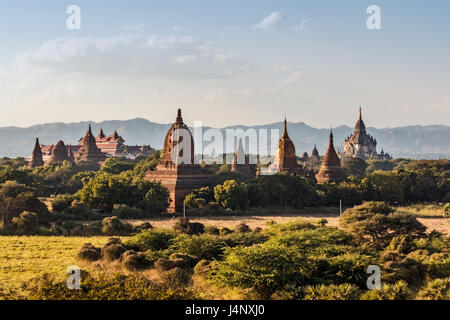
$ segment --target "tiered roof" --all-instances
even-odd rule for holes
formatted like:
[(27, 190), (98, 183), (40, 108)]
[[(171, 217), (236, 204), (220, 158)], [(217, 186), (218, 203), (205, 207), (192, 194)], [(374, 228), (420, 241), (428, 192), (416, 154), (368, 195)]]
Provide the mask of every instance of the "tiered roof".
[(341, 182), (345, 180), (345, 176), (341, 166), (340, 160), (335, 150), (334, 146), (333, 135), (332, 131), (330, 131), (329, 146), (327, 151), (324, 157), (321, 168), (319, 172), (316, 176), (318, 183)]

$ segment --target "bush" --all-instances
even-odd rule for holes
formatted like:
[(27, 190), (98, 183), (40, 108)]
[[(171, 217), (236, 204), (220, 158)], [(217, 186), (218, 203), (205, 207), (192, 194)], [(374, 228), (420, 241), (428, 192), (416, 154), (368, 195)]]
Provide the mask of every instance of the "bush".
[(100, 248), (97, 248), (90, 243), (85, 243), (80, 250), (77, 255), (78, 259), (91, 262), (96, 261), (100, 259)]
[(366, 292), (361, 296), (361, 300), (407, 300), (411, 297), (411, 293), (409, 291), (407, 287), (408, 284), (404, 281), (400, 281), (394, 284), (383, 284), (381, 289), (373, 289)]
[(195, 235), (193, 236), (181, 235), (174, 239), (173, 238), (172, 245), (168, 248), (173, 252), (180, 252), (198, 257), (200, 259), (209, 259), (207, 260), (218, 259), (223, 253), (225, 244), (223, 240), (216, 236), (204, 234), (202, 235)]
[(16, 228), (16, 232), (19, 234), (34, 234), (38, 233), (39, 227), (39, 219), (37, 214), (35, 213), (25, 211), (21, 213), (19, 217), (16, 217), (12, 219), (12, 223), (14, 224)]
[(245, 223), (241, 223), (235, 227), (235, 231), (240, 233), (244, 233), (251, 232), (251, 230), (248, 225), (244, 224)]
[(154, 251), (158, 251), (167, 249), (170, 245), (170, 241), (176, 237), (176, 235), (173, 231), (164, 229), (147, 229), (149, 230), (144, 230), (127, 240), (126, 245), (138, 251), (147, 251), (149, 250)]
[(102, 233), (106, 235), (128, 235), (133, 229), (131, 225), (126, 223), (123, 223), (118, 217), (114, 216), (112, 217), (108, 217), (103, 219), (102, 222)]
[(53, 211), (57, 213), (63, 213), (66, 209), (70, 207), (75, 198), (73, 195), (69, 194), (64, 194), (60, 195), (57, 195), (51, 204), (52, 208)]
[(214, 282), (219, 285), (224, 286), (238, 287), (242, 289), (248, 289), (264, 298), (269, 298), (276, 291), (283, 288), (287, 284), (294, 284), (298, 286), (305, 284), (310, 275), (307, 271), (307, 261), (306, 257), (293, 247), (260, 245), (262, 246), (242, 247), (238, 247), (226, 250), (224, 261), (218, 261), (216, 267), (211, 273), (211, 277)]
[(153, 229), (153, 226), (148, 222), (145, 222), (141, 223), (135, 226), (134, 230), (137, 232), (139, 232), (150, 229)]
[(130, 207), (126, 205), (121, 204), (119, 205), (114, 205), (114, 207), (112, 213), (113, 215), (118, 217), (122, 219), (136, 219), (144, 216), (142, 210), (138, 209), (139, 208)]
[(145, 254), (141, 252), (136, 252), (132, 250), (127, 250), (129, 251), (124, 252), (121, 257), (120, 260), (125, 268), (130, 271), (136, 271), (146, 269), (150, 264), (147, 260)]
[(186, 234), (193, 235), (200, 234), (204, 233), (205, 228), (203, 224), (199, 223), (190, 223), (188, 219), (179, 217), (181, 218), (178, 218), (173, 227), (174, 231)]
[(233, 231), (228, 228), (224, 227), (219, 230), (219, 235), (223, 236), (233, 233), (231, 232)]
[(423, 287), (419, 291), (417, 295), (417, 299), (428, 300), (450, 300), (450, 278), (443, 279), (436, 279), (429, 282)]
[(304, 292), (304, 299), (307, 300), (357, 300), (360, 295), (360, 291), (358, 287), (352, 284), (330, 285), (325, 285), (321, 284), (323, 285), (309, 286), (305, 287)]
[(127, 248), (122, 242), (119, 238), (110, 238), (105, 245), (101, 248), (101, 253), (100, 251), (101, 258), (106, 260), (107, 261), (112, 261), (120, 259), (123, 253), (124, 253), (128, 250)]
[(217, 227), (213, 226), (208, 226), (206, 227), (205, 228), (205, 232), (206, 234), (215, 235), (219, 235), (219, 229)]
[(171, 300), (192, 299), (192, 294), (188, 291), (178, 287), (173, 289), (159, 285), (137, 274), (126, 275), (117, 273), (112, 273), (94, 272), (91, 274), (82, 270), (82, 290), (70, 290), (67, 286), (67, 280), (56, 280), (54, 276), (46, 274), (31, 281), (27, 282), (24, 286), (24, 290), (27, 299), (34, 300)]
[(343, 214), (339, 222), (343, 229), (353, 234), (358, 240), (363, 241), (367, 236), (371, 239), (373, 244), (378, 248), (386, 246), (392, 238), (399, 235), (408, 234), (412, 236), (419, 236), (423, 235), (426, 229), (414, 216), (407, 214), (393, 214), (394, 210), (388, 205), (382, 202), (367, 202), (362, 205), (347, 209)]

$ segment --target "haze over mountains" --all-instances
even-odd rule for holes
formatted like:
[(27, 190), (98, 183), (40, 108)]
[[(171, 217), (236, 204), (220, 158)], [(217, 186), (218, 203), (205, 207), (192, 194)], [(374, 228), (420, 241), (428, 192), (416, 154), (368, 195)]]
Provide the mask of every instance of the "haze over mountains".
[[(122, 121), (118, 120), (101, 122), (56, 123), (40, 124), (25, 128), (13, 127), (6, 127), (0, 128), (0, 157), (29, 157), (34, 145), (35, 138), (39, 137), (41, 144), (55, 144), (58, 140), (62, 140), (66, 143), (76, 144), (86, 131), (89, 123), (92, 125), (93, 132), (95, 136), (101, 127), (107, 136), (115, 130), (125, 139), (127, 145), (149, 145), (154, 148), (158, 149), (162, 148), (163, 142), (168, 129), (171, 124), (162, 124), (149, 121), (141, 118)], [(427, 159), (450, 158), (450, 126), (439, 125), (423, 126), (418, 125), (393, 128), (386, 128), (380, 129), (368, 127), (367, 131), (378, 141), (377, 149), (379, 153), (383, 149), (395, 158), (404, 157), (418, 159)], [(296, 147), (297, 155), (302, 155), (305, 151), (310, 154), (314, 144), (317, 144), (320, 154), (324, 154), (328, 145), (329, 129), (319, 129), (311, 127), (302, 122), (288, 123), (288, 132)], [(352, 133), (353, 127), (340, 126), (333, 129), (335, 145), (338, 148), (342, 146), (344, 139)], [(239, 125), (222, 128), (220, 130), (241, 128), (245, 131), (249, 128), (260, 129), (279, 129), (281, 134), (283, 126), (282, 121), (270, 124), (257, 126), (243, 126)]]

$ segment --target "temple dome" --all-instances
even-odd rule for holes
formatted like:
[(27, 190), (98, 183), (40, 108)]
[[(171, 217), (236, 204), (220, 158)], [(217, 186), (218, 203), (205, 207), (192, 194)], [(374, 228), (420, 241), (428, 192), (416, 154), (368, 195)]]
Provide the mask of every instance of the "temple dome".
[[(187, 125), (183, 121), (181, 110), (182, 109), (178, 109), (176, 120), (170, 128), (167, 133), (164, 142), (163, 154), (161, 160), (167, 165), (173, 165), (178, 164), (173, 162), (174, 159), (179, 159), (179, 157), (183, 157), (183, 152), (186, 151), (182, 149), (178, 155), (172, 153), (176, 152), (176, 145), (183, 141), (183, 136), (186, 136), (191, 142), (190, 159), (190, 163), (183, 163), (186, 164), (194, 164), (194, 141), (191, 133)], [(174, 161), (178, 163), (178, 160)], [(183, 132), (179, 131), (186, 130)]]

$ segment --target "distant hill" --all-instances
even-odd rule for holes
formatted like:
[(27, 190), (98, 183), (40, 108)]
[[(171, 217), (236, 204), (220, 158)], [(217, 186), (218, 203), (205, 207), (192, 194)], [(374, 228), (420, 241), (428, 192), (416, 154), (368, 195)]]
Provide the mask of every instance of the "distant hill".
[[(125, 139), (127, 145), (141, 145), (146, 144), (158, 149), (162, 148), (163, 141), (170, 124), (160, 124), (140, 118), (122, 121), (105, 121), (98, 123), (92, 122), (65, 123), (54, 123), (35, 125), (27, 128), (11, 127), (0, 128), (0, 157), (28, 157), (32, 151), (35, 137), (39, 137), (42, 144), (55, 144), (58, 140), (62, 140), (66, 143), (76, 144), (86, 131), (89, 123), (91, 123), (95, 136), (101, 127), (108, 136), (115, 130)], [(378, 142), (378, 151), (384, 150), (397, 158), (402, 157), (421, 159), (450, 158), (450, 127), (442, 125), (433, 125), (431, 126), (409, 126), (393, 128), (376, 129), (371, 127), (367, 128), (368, 133), (375, 137)], [(311, 127), (302, 122), (289, 123), (288, 128), (289, 134), (295, 145), (298, 156), (307, 151), (309, 155), (315, 143), (321, 154), (325, 153), (328, 143), (329, 129), (319, 129)], [(346, 126), (340, 126), (333, 129), (336, 147), (341, 147), (344, 140), (354, 129)], [(225, 133), (225, 129), (235, 129), (240, 128), (244, 130), (251, 128), (258, 130), (263, 129), (277, 129), (282, 130), (283, 122), (272, 123), (272, 124), (257, 126), (232, 126), (220, 129)]]

